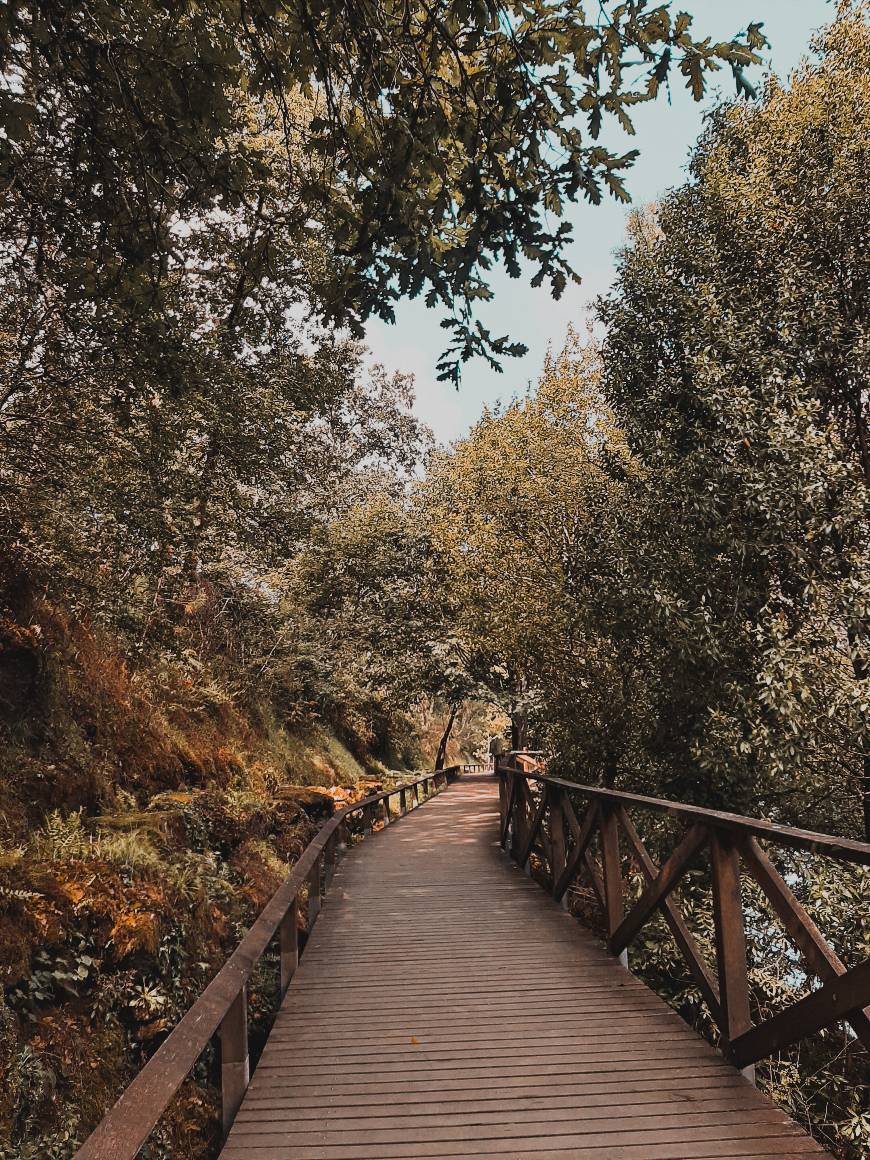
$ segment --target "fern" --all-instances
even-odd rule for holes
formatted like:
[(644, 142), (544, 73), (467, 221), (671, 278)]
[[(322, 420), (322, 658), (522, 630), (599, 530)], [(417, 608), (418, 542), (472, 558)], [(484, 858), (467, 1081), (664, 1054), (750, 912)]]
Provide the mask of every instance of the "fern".
[(44, 859), (54, 861), (64, 861), (89, 855), (93, 850), (94, 840), (84, 829), (81, 810), (65, 816), (57, 809), (47, 815), (43, 828), (35, 836), (32, 842), (33, 852)]
[(15, 888), (0, 883), (0, 902), (7, 901), (29, 901), (42, 896), (38, 892), (25, 889)]

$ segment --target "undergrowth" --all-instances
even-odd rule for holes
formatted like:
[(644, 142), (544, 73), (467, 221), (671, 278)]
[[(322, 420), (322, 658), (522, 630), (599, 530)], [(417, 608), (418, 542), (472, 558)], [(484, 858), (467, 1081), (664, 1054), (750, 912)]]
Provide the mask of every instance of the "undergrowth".
[[(203, 671), (199, 680), (161, 655), (128, 662), (109, 638), (38, 598), (0, 622), (0, 1159), (68, 1158), (216, 972), (336, 802), (364, 794), (387, 771), (349, 751), (323, 721), (289, 722), (274, 703), (245, 705), (222, 691), (218, 673)], [(214, 1060), (206, 1053), (148, 1145), (148, 1157), (200, 1158), (213, 1154), (219, 1132)], [(277, 964), (266, 958), (250, 986), (251, 1041), (255, 1056), (274, 1012)]]

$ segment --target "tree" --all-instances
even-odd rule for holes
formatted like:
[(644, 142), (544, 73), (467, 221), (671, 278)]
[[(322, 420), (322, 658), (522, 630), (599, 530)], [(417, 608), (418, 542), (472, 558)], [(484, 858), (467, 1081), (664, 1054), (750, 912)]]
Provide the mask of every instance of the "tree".
[(638, 529), (638, 590), (655, 593), (656, 641), (668, 678), (656, 694), (662, 756), (755, 808), (773, 808), (799, 820), (812, 808), (820, 825), (853, 830), (856, 803), (863, 801), (863, 831), (870, 835), (870, 775), (866, 686), (870, 625), (866, 389), (862, 377), (867, 309), (866, 263), (861, 247), (870, 223), (866, 157), (870, 47), (865, 4), (843, 4), (838, 18), (819, 40), (820, 62), (802, 65), (788, 90), (771, 81), (759, 106), (727, 106), (715, 117), (694, 158), (692, 180), (636, 224), (614, 293), (600, 307), (608, 332), (604, 350), (606, 392), (645, 471), (645, 525)]
[[(655, 98), (675, 69), (698, 99), (712, 70), (731, 68), (739, 90), (750, 90), (743, 74), (765, 43), (757, 24), (726, 43), (694, 35), (690, 15), (642, 0), (604, 5), (592, 21), (573, 1), (537, 0), (392, 4), (321, 2), (105, 2), (62, 6), (47, 0), (18, 0), (0, 13), (0, 67), (7, 81), (0, 96), (0, 181), (3, 191), (1, 257), (19, 270), (29, 306), (15, 331), (13, 392), (58, 317), (83, 326), (95, 315), (147, 361), (159, 359), (182, 386), (183, 351), (163, 334), (163, 294), (176, 276), (179, 236), (196, 223), (232, 223), (241, 242), (232, 272), (238, 290), (237, 309), (311, 272), (281, 259), (286, 235), (312, 243), (322, 239), (335, 261), (318, 274), (326, 317), (358, 327), (372, 313), (389, 320), (398, 297), (426, 292), (428, 302), (446, 307), (453, 341), (441, 364), (442, 376), (456, 379), (459, 361), (477, 353), (495, 360), (522, 347), (489, 333), (471, 317), (475, 301), (489, 296), (486, 272), (498, 261), (516, 276), (522, 256), (536, 265), (535, 284), (546, 280), (557, 297), (573, 274), (565, 256), (572, 229), (561, 217), (566, 203), (583, 196), (596, 203), (605, 191), (625, 200), (624, 176), (636, 153), (616, 156), (598, 140), (607, 117), (630, 129), (632, 106)], [(276, 175), (293, 196), (274, 200)]]
[(485, 414), (467, 439), (433, 461), (424, 485), (424, 504), (433, 542), (448, 561), (448, 581), (456, 613), (456, 624), (471, 670), (512, 720), (512, 744), (525, 745), (533, 732), (573, 763), (580, 762), (597, 779), (602, 752), (608, 753), (608, 777), (613, 778), (632, 699), (630, 649), (602, 635), (601, 610), (611, 578), (605, 533), (624, 486), (618, 476), (632, 470), (623, 443), (599, 391), (600, 365), (594, 345), (583, 345), (573, 332), (560, 354), (548, 358), (537, 392), (499, 412)]
[(856, 803), (867, 802), (868, 496), (865, 467), (866, 391), (861, 379), (867, 287), (860, 243), (868, 231), (866, 144), (868, 37), (863, 6), (846, 5), (820, 42), (821, 62), (802, 66), (788, 90), (771, 81), (759, 106), (728, 105), (717, 113), (694, 156), (692, 181), (634, 219), (615, 289), (599, 310), (608, 331), (601, 353), (579, 351), (576, 340), (548, 366), (535, 395), (481, 421), (469, 439), (434, 464), (428, 484), (434, 536), (453, 561), (461, 632), (477, 648), (492, 695), (518, 720), (530, 714), (558, 762), (580, 767), (586, 775), (677, 798), (800, 821), (812, 810), (819, 827), (854, 831)]

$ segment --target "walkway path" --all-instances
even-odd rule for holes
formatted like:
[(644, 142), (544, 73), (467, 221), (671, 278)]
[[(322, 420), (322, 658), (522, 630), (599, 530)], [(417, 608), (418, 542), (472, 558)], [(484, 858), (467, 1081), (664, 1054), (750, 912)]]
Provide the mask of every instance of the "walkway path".
[(499, 848), (497, 784), (491, 776), (465, 779), (348, 854), (342, 862), (222, 1154), (224, 1160), (372, 1160), (424, 1157), (474, 1157), (478, 1160), (661, 1160), (825, 1156), (823, 1151), (730, 1066), (505, 857)]

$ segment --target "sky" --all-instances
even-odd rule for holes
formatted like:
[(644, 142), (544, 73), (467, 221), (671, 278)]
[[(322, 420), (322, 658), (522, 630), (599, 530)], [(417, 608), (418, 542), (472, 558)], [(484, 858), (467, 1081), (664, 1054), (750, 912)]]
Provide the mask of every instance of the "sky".
[[(503, 373), (498, 375), (478, 359), (465, 364), (461, 388), (437, 382), (436, 363), (448, 337), (440, 325), (444, 308), (427, 309), (422, 298), (398, 304), (394, 325), (372, 320), (368, 323), (366, 341), (374, 359), (390, 370), (413, 373), (416, 384), (416, 414), (433, 428), (437, 441), (446, 443), (464, 436), (486, 405), (521, 394), (538, 379), (549, 345), (559, 348), (570, 323), (582, 332), (591, 318), (588, 304), (609, 288), (615, 272), (615, 254), (622, 242), (630, 208), (609, 198), (600, 205), (578, 204), (566, 215), (574, 226), (575, 241), (567, 258), (582, 277), (582, 284), (568, 287), (560, 301), (553, 301), (546, 286), (532, 289), (527, 276), (516, 281), (497, 271), (491, 282), (496, 297), (478, 312), (493, 335), (506, 334), (530, 348), (522, 359), (505, 359)], [(655, 199), (684, 180), (691, 147), (703, 128), (703, 114), (721, 98), (734, 96), (731, 72), (716, 73), (705, 100), (697, 105), (673, 77), (670, 105), (664, 95), (654, 104), (638, 106), (633, 116), (637, 135), (632, 139), (611, 127), (602, 133), (602, 142), (617, 151), (637, 147), (641, 152), (626, 182), (635, 207)], [(729, 38), (752, 21), (762, 21), (771, 46), (767, 54), (769, 69), (784, 79), (807, 52), (813, 31), (834, 17), (833, 0), (685, 0), (684, 7), (695, 15), (694, 31), (719, 39)], [(747, 74), (754, 83), (760, 81), (764, 70), (757, 67)]]

